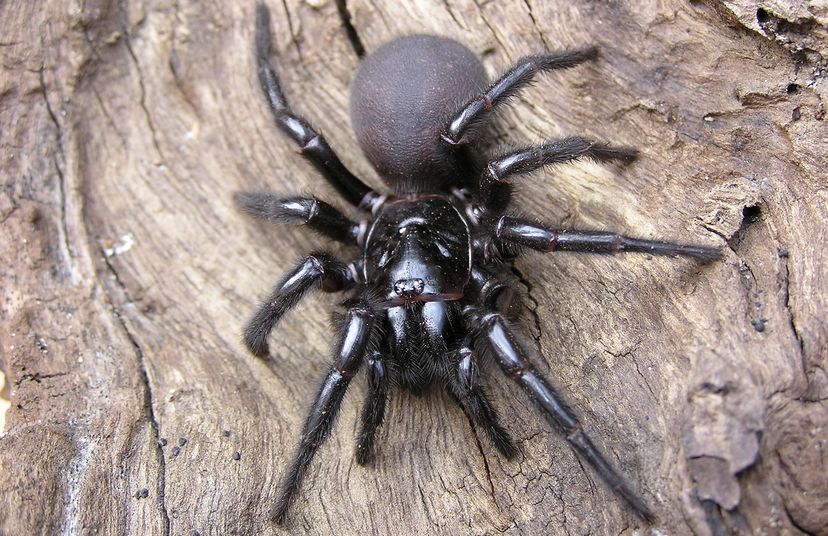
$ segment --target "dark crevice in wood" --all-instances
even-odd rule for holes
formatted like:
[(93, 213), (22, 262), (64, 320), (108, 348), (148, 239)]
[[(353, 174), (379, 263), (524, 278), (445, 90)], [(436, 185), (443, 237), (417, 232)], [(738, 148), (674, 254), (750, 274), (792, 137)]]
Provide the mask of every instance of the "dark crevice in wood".
[(121, 7), (122, 13), (122, 30), (124, 38), (124, 43), (138, 75), (138, 81), (140, 93), (139, 103), (146, 119), (147, 125), (150, 131), (153, 145), (162, 163), (168, 168), (170, 167), (166, 165), (167, 160), (160, 147), (157, 132), (152, 117), (146, 104), (146, 91), (143, 73), (140, 64), (132, 46), (131, 39), (127, 25), (126, 16), (126, 7), (122, 2)]
[(787, 20), (764, 8), (761, 7), (757, 9), (756, 15), (757, 23), (764, 33), (774, 36), (778, 34), (790, 34), (809, 35), (819, 23), (813, 18), (801, 18), (794, 21)]
[(112, 130), (118, 137), (121, 143), (122, 148), (126, 150), (128, 146), (127, 140), (119, 130), (114, 120), (106, 107), (104, 102), (94, 84), (90, 83), (90, 88), (109, 125)]
[[(542, 351), (542, 343), (543, 333), (539, 313), (540, 301), (533, 295), (534, 287), (532, 282), (526, 278), (522, 271), (513, 265), (511, 271), (517, 278), (520, 283), (526, 287), (527, 291), (526, 295), (532, 303), (532, 307), (527, 308), (532, 316), (534, 327), (534, 332), (530, 330), (530, 335), (534, 340), (539, 358), (545, 362), (545, 357)], [(655, 400), (655, 395), (649, 383), (640, 371), (638, 364), (633, 354), (640, 344), (639, 340), (634, 347), (623, 355), (624, 357), (629, 356), (639, 374), (642, 378), (651, 395)], [(577, 454), (575, 458), (590, 485), (591, 493), (595, 495), (595, 484), (591, 477), (590, 473), (585, 468)], [(566, 526), (565, 513), (564, 514), (564, 523), (565, 530), (569, 530)], [(564, 511), (567, 506), (563, 500), (564, 504)]]
[(365, 54), (365, 48), (354, 25), (349, 11), (347, 5), (347, 0), (336, 0), (336, 4), (338, 13), (347, 36), (350, 43), (357, 56), (361, 59)]
[(200, 111), (186, 87), (186, 77), (179, 73), (178, 64), (178, 53), (176, 48), (179, 38), (179, 26), (183, 26), (185, 22), (181, 15), (180, 1), (176, 0), (174, 4), (174, 12), (172, 18), (172, 26), (170, 43), (171, 49), (167, 63), (169, 70), (173, 77), (173, 81), (176, 88), (184, 101), (189, 107), (191, 112), (197, 117), (199, 117)]
[(433, 525), (434, 527), (439, 529), (440, 525), (432, 517), (427, 502), (426, 502), (424, 493), (420, 484), (418, 484), (418, 488), (421, 501), (426, 517), (429, 523)]
[(705, 514), (705, 520), (712, 535), (713, 536), (727, 536), (729, 532), (723, 520), (720, 508), (718, 504), (711, 500), (700, 500)]
[(494, 27), (485, 15), (483, 9), (487, 2), (480, 2), (480, 0), (473, 0), (477, 8), (481, 18), (490, 31), (493, 37), (498, 43), (503, 51), (504, 55), (508, 49), (503, 42), (500, 38)]
[[(162, 446), (160, 434), (160, 428), (155, 411), (155, 402), (152, 385), (147, 370), (145, 356), (137, 339), (129, 328), (128, 324), (119, 311), (112, 299), (110, 299), (114, 316), (119, 326), (134, 349), (137, 361), (138, 370), (142, 385), (145, 417), (150, 425), (151, 431), (151, 439), (154, 445), (157, 460), (159, 467), (157, 482), (158, 506), (162, 516), (163, 524), (163, 535), (170, 536), (170, 518), (166, 505), (166, 462)], [(105, 253), (101, 250), (101, 255), (107, 268), (115, 282), (124, 291), (128, 304), (132, 302), (126, 287)]]
[[(808, 366), (805, 346), (803, 337), (797, 326), (796, 317), (794, 310), (791, 305), (789, 255), (787, 251), (784, 251), (784, 255), (779, 255), (784, 258), (784, 274), (783, 278), (784, 284), (784, 305), (788, 315), (790, 328), (794, 336), (798, 343), (799, 355), (801, 363), (802, 371), (805, 376), (806, 383), (808, 380)], [(806, 385), (805, 391), (806, 395), (810, 392), (810, 385)]]
[(761, 206), (757, 205), (750, 205), (744, 207), (742, 211), (742, 220), (738, 229), (727, 241), (728, 246), (735, 252), (743, 240), (749, 227), (760, 220), (762, 216)]
[(527, 290), (526, 295), (532, 303), (532, 308), (527, 308), (531, 315), (536, 333), (530, 333), (535, 342), (537, 351), (542, 360), (544, 358), (542, 352), (542, 345), (541, 340), (543, 335), (538, 311), (539, 307), (539, 301), (533, 296), (534, 285), (524, 275), (522, 271), (514, 264), (510, 270), (517, 278), (520, 283), (525, 286)]
[(45, 80), (45, 46), (41, 37), (41, 61), (38, 75), (39, 77), (40, 90), (49, 116), (54, 126), (58, 152), (52, 156), (53, 161), (58, 180), (60, 214), (59, 216), (62, 244), (65, 250), (66, 258), (67, 270), (71, 270), (70, 262), (71, 252), (69, 245), (68, 230), (66, 219), (66, 191), (65, 178), (61, 164), (59, 159), (65, 154), (63, 143), (63, 133), (61, 125), (49, 101)]
[(58, 377), (65, 376), (69, 373), (65, 372), (47, 374), (43, 374), (37, 372), (33, 373), (26, 373), (24, 374), (14, 381), (14, 385), (18, 387), (23, 383), (28, 381), (32, 381), (38, 383), (42, 383), (43, 380)]
[(727, 247), (738, 260), (738, 268), (739, 278), (747, 303), (756, 305), (747, 307), (746, 317), (756, 331), (760, 332), (764, 331), (766, 319), (762, 315), (762, 306), (751, 296), (758, 291), (756, 287), (759, 280), (753, 270), (752, 266), (740, 255), (739, 250), (749, 227), (762, 219), (762, 211), (759, 204), (742, 206), (742, 218), (736, 231), (729, 236), (705, 224), (704, 228), (715, 234), (724, 240)]
[(590, 492), (593, 497), (596, 493), (596, 488), (595, 483), (590, 472), (585, 468), (580, 458), (573, 448), (570, 445), (570, 449), (574, 458), (578, 464), (580, 468), (582, 473), (586, 479), (589, 484), (590, 488)]
[(43, 47), (41, 51), (42, 57), (39, 72), (40, 89), (44, 100), (47, 111), (52, 121), (56, 128), (59, 139), (62, 139), (62, 129), (55, 113), (52, 108), (48, 98), (45, 82), (44, 72), (45, 70), (45, 47)]
[(635, 354), (641, 346), (642, 340), (638, 338), (631, 347), (618, 353), (613, 352), (605, 346), (604, 351), (617, 359), (628, 359), (632, 362), (637, 374), (642, 380), (654, 402), (657, 403), (659, 399), (649, 382), (647, 378), (643, 373), (637, 360)]
[(489, 485), (489, 491), (493, 503), (500, 511), (500, 506), (497, 501), (495, 493), (494, 484), (492, 479), (491, 470), (481, 442), (478, 436), (477, 429), (470, 415), (466, 409), (462, 404), (461, 407), (467, 419), (472, 430), (472, 434), (475, 440), (476, 445), (482, 459), (486, 475), (486, 478)]
[(770, 42), (779, 47), (792, 57), (796, 66), (810, 68), (811, 76), (813, 82), (825, 76), (826, 61), (822, 53), (823, 48), (815, 43), (813, 37), (817, 35), (820, 23), (815, 16), (799, 17), (792, 21), (779, 16), (763, 7), (757, 8), (755, 18), (758, 28), (745, 24), (735, 16), (722, 0), (706, 0), (717, 13), (732, 26), (742, 27), (746, 31)]
[(809, 536), (817, 536), (817, 534), (813, 532), (808, 530), (799, 524), (795, 518), (793, 517), (784, 501), (782, 501), (783, 508), (788, 519), (794, 527), (801, 531), (804, 535)]
[(443, 5), (455, 24), (457, 24), (458, 28), (462, 28), (466, 31), (468, 29), (466, 25), (462, 24), (456, 16), (454, 12), (449, 4), (448, 0), (442, 0)]
[(282, 0), (282, 4), (285, 14), (288, 25), (289, 32), (291, 37), (291, 41), (294, 45), (296, 49), (298, 56), (300, 60), (300, 64), (304, 67), (305, 63), (300, 45), (299, 40), (295, 32), (294, 26), (286, 0)]
[(540, 27), (536, 18), (533, 12), (532, 6), (530, 0), (524, 0), (524, 4), (526, 5), (527, 9), (528, 15), (532, 21), (534, 27), (536, 32), (540, 38), (547, 50), (550, 50), (549, 44), (547, 41), (545, 34)]

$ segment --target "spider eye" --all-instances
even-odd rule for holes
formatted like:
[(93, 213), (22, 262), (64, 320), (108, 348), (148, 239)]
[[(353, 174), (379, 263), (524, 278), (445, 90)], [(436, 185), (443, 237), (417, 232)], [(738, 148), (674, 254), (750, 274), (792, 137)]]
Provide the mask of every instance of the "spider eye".
[(442, 256), (447, 258), (451, 256), (451, 254), (449, 250), (442, 243), (436, 240), (435, 244)]
[(383, 267), (387, 264), (390, 259), (391, 255), (390, 255), (389, 251), (386, 250), (382, 255), (378, 262), (378, 267), (382, 268)]

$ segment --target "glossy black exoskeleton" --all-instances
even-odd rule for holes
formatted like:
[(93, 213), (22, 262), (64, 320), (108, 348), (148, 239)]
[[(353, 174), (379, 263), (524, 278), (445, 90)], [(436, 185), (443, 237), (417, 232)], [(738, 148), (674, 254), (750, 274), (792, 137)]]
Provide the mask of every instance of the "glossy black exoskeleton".
[(501, 278), (522, 249), (607, 253), (631, 251), (714, 260), (719, 254), (718, 249), (628, 238), (614, 233), (562, 230), (506, 214), (511, 198), (511, 180), (545, 166), (587, 158), (599, 161), (632, 161), (637, 151), (573, 136), (511, 151), (486, 161), (476, 149), (482, 126), (493, 110), (529, 83), (539, 72), (573, 67), (596, 56), (594, 47), (524, 57), (491, 84), (477, 57), (460, 43), (439, 37), (421, 35), (399, 38), (379, 48), (363, 61), (353, 83), (351, 95), (352, 121), (361, 148), (393, 193), (377, 193), (345, 168), (323, 137), (289, 107), (269, 58), (270, 37), (268, 9), (257, 7), (256, 51), (260, 81), (278, 127), (298, 145), (302, 154), (346, 200), (364, 212), (361, 221), (353, 221), (331, 205), (312, 197), (281, 197), (265, 192), (236, 193), (238, 206), (256, 218), (303, 224), (330, 238), (360, 249), (349, 264), (326, 253), (314, 253), (301, 262), (277, 284), (245, 329), (244, 341), (253, 355), (268, 357), (267, 337), (279, 319), (313, 287), (329, 292), (352, 291), (331, 365), (306, 420), (298, 449), (288, 468), (272, 518), (282, 523), (318, 447), (328, 436), (349, 383), (363, 364), (368, 368), (368, 389), (356, 451), (357, 462), (367, 464), (392, 387), (420, 393), (434, 386), (446, 389), (506, 457), (514, 456), (517, 448), (501, 425), (479, 379), (479, 355), (494, 360), (508, 377), (520, 384), (550, 423), (640, 517), (651, 518), (649, 509), (586, 436), (573, 412), (531, 362), (513, 333), (506, 313), (515, 293)]

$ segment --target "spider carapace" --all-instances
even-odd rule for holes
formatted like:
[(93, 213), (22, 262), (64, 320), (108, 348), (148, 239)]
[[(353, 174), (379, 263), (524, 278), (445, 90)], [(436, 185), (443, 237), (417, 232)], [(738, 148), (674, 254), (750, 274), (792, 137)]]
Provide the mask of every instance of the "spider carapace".
[(364, 153), (392, 192), (378, 193), (348, 171), (321, 135), (288, 105), (269, 56), (271, 39), (268, 8), (257, 6), (255, 50), (260, 83), (278, 127), (299, 146), (301, 153), (344, 198), (363, 214), (354, 221), (329, 204), (312, 197), (281, 197), (264, 191), (236, 193), (238, 206), (253, 217), (301, 224), (356, 249), (349, 263), (323, 251), (306, 257), (276, 285), (245, 329), (244, 340), (253, 355), (268, 357), (267, 337), (280, 318), (313, 287), (328, 292), (350, 291), (331, 365), (307, 416), (297, 449), (289, 464), (273, 514), (274, 521), (282, 523), (316, 451), (329, 434), (350, 381), (362, 367), (367, 369), (368, 387), (356, 449), (357, 462), (364, 465), (371, 457), (376, 433), (393, 389), (409, 389), (418, 394), (432, 387), (445, 388), (504, 456), (513, 457), (517, 450), (488, 399), (479, 372), (479, 359), (490, 359), (525, 391), (549, 422), (637, 514), (648, 520), (652, 513), (584, 433), (574, 413), (534, 365), (512, 330), (509, 313), (514, 292), (504, 276), (523, 250), (605, 253), (632, 252), (691, 257), (703, 262), (719, 257), (719, 249), (631, 238), (608, 232), (563, 230), (509, 214), (513, 180), (536, 169), (583, 158), (624, 163), (634, 160), (637, 151), (571, 136), (484, 159), (478, 147), (492, 112), (544, 71), (570, 68), (597, 56), (592, 47), (526, 56), (490, 84), (478, 58), (464, 46), (446, 38), (418, 35), (395, 39), (364, 58), (351, 87), (351, 115), (356, 135)]

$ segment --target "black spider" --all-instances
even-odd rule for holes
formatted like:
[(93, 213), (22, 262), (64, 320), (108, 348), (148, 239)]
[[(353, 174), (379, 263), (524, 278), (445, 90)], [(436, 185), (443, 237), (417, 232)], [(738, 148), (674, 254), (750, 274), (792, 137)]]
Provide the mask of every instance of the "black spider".
[(312, 253), (279, 282), (245, 329), (244, 340), (253, 355), (268, 357), (267, 337), (280, 318), (314, 286), (327, 292), (352, 291), (330, 368), (305, 422), (300, 444), (285, 476), (272, 519), (281, 524), (316, 451), (329, 434), (350, 381), (364, 363), (368, 369), (368, 392), (355, 453), (359, 464), (368, 463), (392, 386), (422, 393), (435, 383), (445, 388), (508, 459), (518, 451), (489, 402), (478, 375), (479, 356), (493, 357), (505, 374), (523, 387), (552, 425), (601, 476), (642, 518), (651, 519), (651, 512), (583, 432), (576, 417), (540, 372), (529, 362), (506, 317), (515, 293), (502, 279), (521, 249), (607, 253), (632, 251), (664, 255), (686, 255), (706, 262), (719, 257), (719, 249), (635, 239), (604, 232), (561, 230), (503, 213), (510, 203), (512, 178), (545, 166), (587, 158), (599, 161), (632, 161), (638, 152), (574, 136), (510, 152), (484, 162), (475, 147), (481, 136), (476, 128), (489, 118), (493, 110), (530, 83), (539, 72), (573, 67), (596, 56), (594, 47), (524, 57), (493, 83), (488, 83), (481, 63), (467, 48), (450, 39), (421, 35), (399, 38), (379, 48), (362, 62), (351, 88), (351, 114), (356, 135), (364, 153), (394, 193), (390, 195), (374, 191), (346, 169), (321, 135), (288, 106), (270, 59), (269, 10), (259, 4), (256, 15), (256, 49), (259, 78), (278, 126), (300, 147), (302, 154), (348, 202), (365, 212), (364, 220), (353, 221), (329, 204), (312, 197), (281, 197), (265, 192), (237, 193), (235, 199), (244, 211), (257, 218), (305, 225), (329, 238), (359, 248), (359, 258), (349, 264), (326, 253)]

